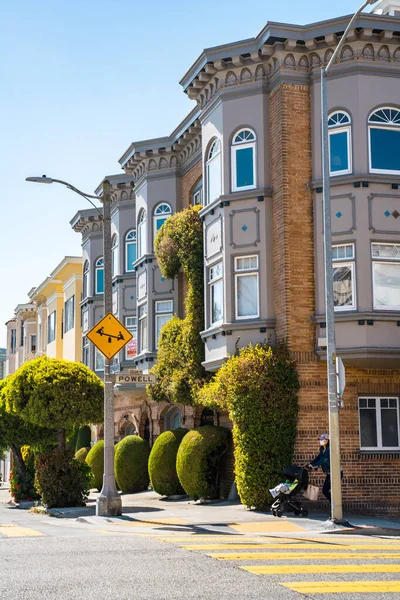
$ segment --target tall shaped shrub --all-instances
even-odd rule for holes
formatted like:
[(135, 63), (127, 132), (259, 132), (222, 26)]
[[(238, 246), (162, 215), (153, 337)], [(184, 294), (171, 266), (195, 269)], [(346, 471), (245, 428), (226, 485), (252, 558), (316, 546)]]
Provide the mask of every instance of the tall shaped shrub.
[(238, 492), (242, 503), (249, 507), (262, 507), (270, 503), (269, 489), (275, 486), (281, 475), (282, 469), (292, 461), (297, 426), (299, 381), (295, 364), (290, 355), (285, 344), (280, 344), (275, 347), (264, 345), (251, 345), (238, 351), (237, 355), (230, 357), (226, 364), (220, 368), (214, 379), (201, 390), (199, 398), (202, 403), (227, 409), (233, 422), (233, 431), (235, 462), (235, 473)]

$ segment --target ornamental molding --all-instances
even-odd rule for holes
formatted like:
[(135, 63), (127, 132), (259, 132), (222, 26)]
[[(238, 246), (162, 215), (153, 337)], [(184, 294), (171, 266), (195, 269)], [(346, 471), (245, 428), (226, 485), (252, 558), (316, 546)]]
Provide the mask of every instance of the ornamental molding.
[[(372, 193), (368, 198), (369, 230), (373, 233), (384, 234), (399, 235), (400, 231), (400, 194), (394, 194)], [(383, 215), (388, 220), (388, 228), (386, 229), (378, 227), (376, 223), (374, 225), (374, 217), (376, 218)], [(379, 202), (379, 211), (382, 215), (376, 215), (375, 210), (374, 211), (377, 198)], [(391, 229), (392, 224), (398, 224), (398, 229)], [(389, 202), (385, 204), (385, 200), (379, 200), (381, 199), (387, 199)], [(395, 203), (395, 207), (389, 205)]]

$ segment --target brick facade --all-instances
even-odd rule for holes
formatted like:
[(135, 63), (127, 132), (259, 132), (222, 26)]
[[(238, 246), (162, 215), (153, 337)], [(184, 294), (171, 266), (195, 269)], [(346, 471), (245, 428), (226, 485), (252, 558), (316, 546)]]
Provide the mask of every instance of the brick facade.
[(181, 182), (182, 190), (182, 209), (188, 208), (191, 204), (191, 192), (202, 176), (202, 162), (200, 159), (182, 178), (182, 184)]
[[(273, 200), (274, 287), (277, 339), (286, 339), (296, 361), (300, 379), (299, 416), (294, 462), (303, 465), (319, 453), (318, 436), (328, 430), (327, 375), (326, 362), (319, 362), (314, 354), (315, 326), (311, 320), (315, 310), (313, 222), (312, 194), (308, 186), (311, 176), (310, 90), (308, 86), (282, 84), (270, 94), (270, 112)], [(346, 367), (345, 407), (340, 411), (341, 456), (344, 472), (343, 487), (343, 506), (348, 511), (395, 513), (399, 511), (400, 453), (360, 452), (360, 437), (358, 399), (359, 395), (399, 394), (400, 385), (400, 371), (380, 370), (368, 370)], [(312, 474), (313, 482), (321, 487), (324, 477), (321, 472)], [(319, 506), (327, 506), (321, 493)]]

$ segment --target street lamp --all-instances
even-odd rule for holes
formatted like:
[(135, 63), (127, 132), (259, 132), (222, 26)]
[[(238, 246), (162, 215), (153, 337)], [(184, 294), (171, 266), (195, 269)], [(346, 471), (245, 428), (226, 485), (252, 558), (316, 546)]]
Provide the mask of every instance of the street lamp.
[(366, 0), (354, 15), (351, 20), (327, 66), (323, 66), (321, 70), (321, 121), (322, 143), (324, 233), (325, 291), (327, 350), (328, 397), (330, 448), (331, 494), (332, 498), (331, 507), (331, 520), (338, 523), (343, 521), (341, 482), (339, 429), (339, 411), (337, 397), (336, 352), (334, 303), (333, 284), (331, 211), (330, 198), (330, 175), (329, 152), (328, 111), (327, 76), (346, 40), (351, 29), (361, 13), (368, 5), (376, 4), (377, 0)]
[[(96, 516), (116, 516), (122, 514), (122, 503), (115, 484), (114, 467), (114, 393), (110, 370), (111, 360), (105, 358), (104, 379), (104, 463), (103, 486), (96, 503)], [(112, 312), (112, 268), (111, 239), (111, 186), (109, 181), (104, 180), (102, 184), (102, 197), (96, 196), (84, 193), (69, 183), (61, 180), (49, 178), (45, 176), (39, 177), (28, 177), (25, 181), (40, 183), (58, 183), (63, 185), (88, 200), (103, 218), (103, 249), (104, 271), (104, 315)], [(103, 212), (90, 200), (95, 199), (103, 203)]]

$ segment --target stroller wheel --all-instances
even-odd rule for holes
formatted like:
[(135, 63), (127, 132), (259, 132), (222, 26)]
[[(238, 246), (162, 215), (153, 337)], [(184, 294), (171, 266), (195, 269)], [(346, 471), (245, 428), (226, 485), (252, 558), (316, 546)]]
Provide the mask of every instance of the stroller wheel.
[(309, 513), (310, 512), (306, 509), (302, 509), (301, 514), (303, 517), (307, 517)]
[(283, 516), (283, 512), (281, 510), (277, 510), (276, 512), (276, 516), (279, 517), (279, 518)]
[(276, 515), (276, 510), (275, 509), (271, 509), (273, 510), (271, 511), (273, 516), (275, 517)]
[(301, 515), (302, 513), (302, 511), (297, 509), (294, 510), (294, 515), (297, 516)]

